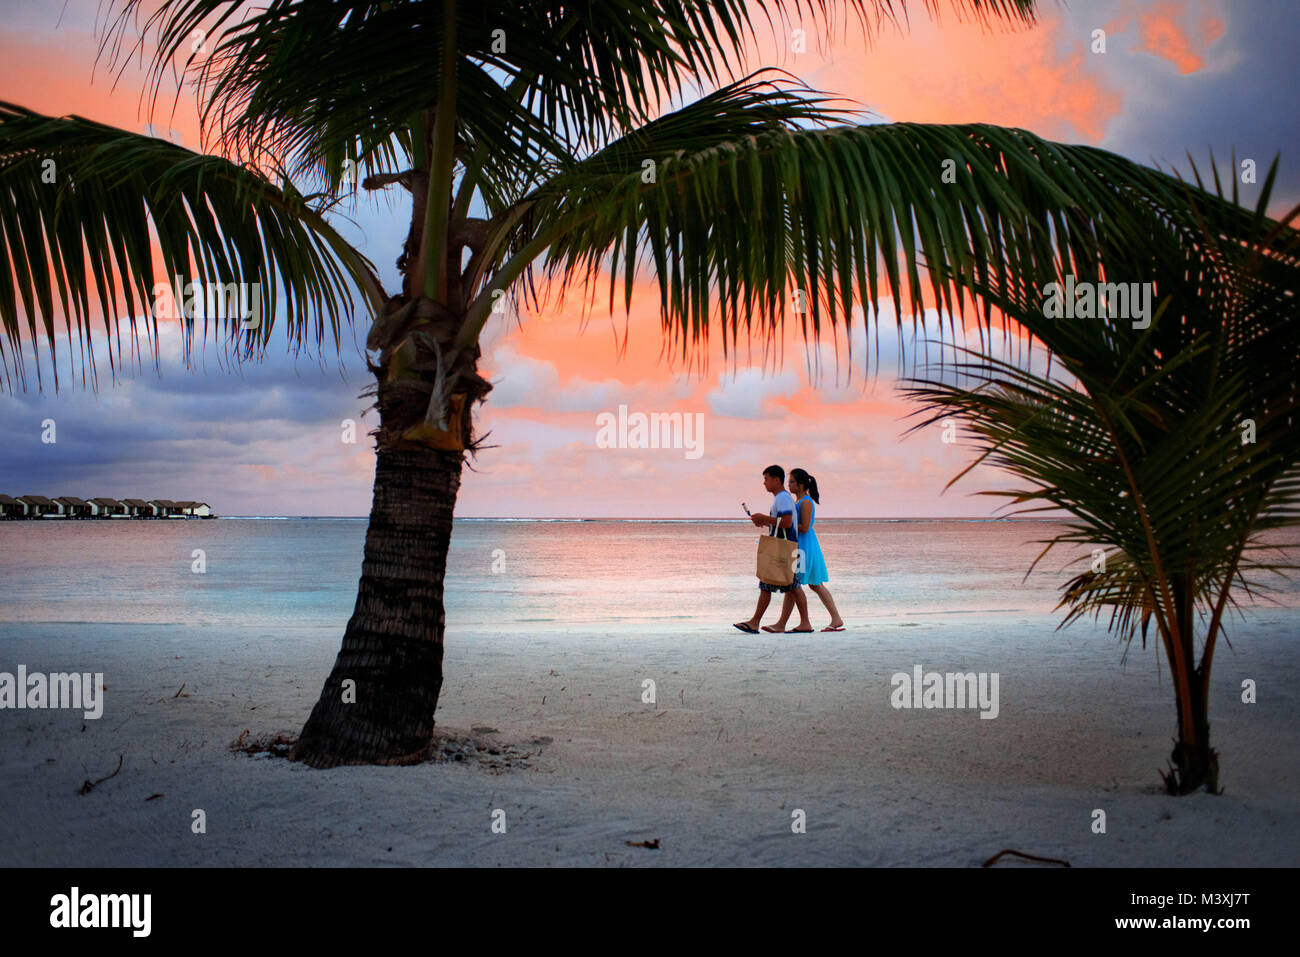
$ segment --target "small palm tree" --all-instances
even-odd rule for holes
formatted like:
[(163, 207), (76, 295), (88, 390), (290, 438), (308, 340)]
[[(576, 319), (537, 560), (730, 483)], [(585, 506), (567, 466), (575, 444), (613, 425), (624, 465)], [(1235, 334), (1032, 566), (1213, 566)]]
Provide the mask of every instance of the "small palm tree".
[[(772, 336), (792, 311), (810, 342), (849, 323), (854, 302), (924, 310), (923, 283), (951, 320), (977, 278), (1036, 275), (1059, 254), (1093, 261), (1101, 240), (1141, 226), (1134, 208), (1187, 208), (1176, 179), (1100, 151), (1049, 143), (1024, 131), (980, 125), (851, 125), (830, 101), (774, 70), (737, 77), (756, 12), (832, 24), (847, 10), (869, 29), (907, 9), (893, 0), (842, 4), (684, 0), (600, 3), (265, 0), (262, 9), (229, 0), (167, 0), (145, 20), (143, 35), (156, 38), (153, 93), (179, 52), (197, 88), (209, 153), (73, 118), (47, 118), (7, 104), (0, 111), (0, 245), (0, 308), (16, 378), (23, 383), (19, 301), (34, 349), (40, 324), (53, 351), (55, 283), (62, 312), (88, 337), (95, 294), (112, 348), (122, 314), (138, 336), (135, 301), (149, 302), (155, 241), (169, 277), (259, 286), (265, 321), (251, 330), (230, 314), (214, 323), (249, 355), (260, 355), (275, 322), (276, 290), (282, 290), (290, 341), (335, 339), (361, 292), (378, 413), (374, 497), (357, 600), (336, 662), (294, 752), (311, 766), (416, 760), (428, 749), (442, 679), (444, 570), (465, 451), (475, 447), (470, 411), (491, 389), (477, 371), (479, 337), (490, 315), (531, 290), (539, 267), (558, 289), (608, 273), (612, 305), (621, 275), (627, 304), (637, 275), (649, 271), (659, 288), (664, 337), (688, 355), (717, 327), (733, 348), (741, 332)], [(324, 214), (350, 187), (353, 170), (366, 190), (400, 186), (412, 194), (413, 216), (400, 259), (401, 289), (384, 290), (369, 263), (334, 231)], [(1033, 0), (952, 0), (951, 7), (986, 21), (1033, 22)], [(126, 0), (104, 43), (112, 44), (143, 4)], [(693, 89), (711, 92), (667, 113)]]
[(979, 290), (1051, 356), (1045, 372), (986, 344), (939, 373), (910, 379), (904, 393), (921, 404), (919, 428), (949, 416), (963, 423), (980, 452), (975, 464), (988, 460), (1029, 483), (1030, 489), (983, 493), (1008, 496), (1026, 512), (1064, 511), (1071, 517), (1038, 557), (1062, 542), (1097, 547), (1089, 569), (1066, 582), (1060, 606), (1068, 609), (1061, 626), (1089, 613), (1110, 612), (1109, 627), (1130, 643), (1140, 626), (1144, 644), (1153, 619), (1173, 678), (1179, 729), (1168, 772), (1161, 772), (1169, 794), (1218, 789), (1218, 755), (1210, 745), (1209, 686), (1215, 647), (1236, 594), (1263, 592), (1270, 574), (1294, 568), (1263, 540), (1266, 532), (1300, 522), (1300, 313), (1300, 234), (1290, 227), (1300, 208), (1275, 223), (1264, 215), (1277, 167), (1274, 162), (1253, 217), (1219, 204), (1190, 203), (1190, 215), (1173, 221), (1152, 215), (1140, 252), (1104, 249), (1105, 275), (1079, 275), (1077, 289), (1102, 277), (1112, 283), (1153, 283), (1155, 316), (1064, 317), (1041, 285), (993, 281)]

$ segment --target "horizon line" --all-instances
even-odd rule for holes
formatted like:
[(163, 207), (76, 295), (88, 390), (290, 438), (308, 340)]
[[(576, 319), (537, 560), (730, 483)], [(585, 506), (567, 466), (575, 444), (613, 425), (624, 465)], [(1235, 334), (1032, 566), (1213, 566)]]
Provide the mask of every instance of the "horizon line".
[[(643, 521), (647, 522), (666, 521), (680, 522), (699, 521), (745, 521), (734, 516), (566, 516), (454, 516), (453, 519), (466, 520), (495, 521)], [(837, 516), (826, 520), (837, 521), (1056, 521), (1051, 518), (1018, 518), (1014, 516), (953, 516), (949, 515), (929, 516), (922, 515), (908, 516), (886, 515), (882, 516)], [(275, 515), (263, 514), (249, 515), (228, 514), (213, 516), (217, 518), (240, 518), (247, 519), (268, 518), (283, 519), (306, 518), (341, 519), (369, 519), (368, 514), (318, 515)], [(1069, 517), (1065, 513), (1060, 518)]]

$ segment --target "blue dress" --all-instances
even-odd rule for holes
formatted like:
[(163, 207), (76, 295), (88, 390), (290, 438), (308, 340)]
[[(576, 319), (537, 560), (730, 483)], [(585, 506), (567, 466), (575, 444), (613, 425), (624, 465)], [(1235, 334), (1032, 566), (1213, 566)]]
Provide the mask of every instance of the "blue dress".
[(828, 579), (828, 570), (814, 529), (816, 505), (809, 496), (805, 495), (796, 503), (795, 514), (796, 530), (799, 524), (802, 504), (806, 500), (810, 505), (810, 513), (808, 531), (797, 535), (797, 545), (803, 556), (804, 571), (800, 578), (800, 584), (811, 586), (824, 584)]

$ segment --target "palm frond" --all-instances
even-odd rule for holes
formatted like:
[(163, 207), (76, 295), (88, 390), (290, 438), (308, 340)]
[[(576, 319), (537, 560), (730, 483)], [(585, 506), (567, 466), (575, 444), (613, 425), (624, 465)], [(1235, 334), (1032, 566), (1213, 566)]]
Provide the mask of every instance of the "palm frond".
[[(802, 87), (796, 79), (780, 70), (768, 69), (755, 73), (661, 117), (612, 142), (586, 159), (553, 163), (549, 178), (501, 213), (497, 219), (510, 222), (510, 229), (492, 261), (483, 263), (481, 272), (498, 267), (503, 256), (523, 254), (544, 230), (545, 222), (554, 222), (569, 212), (570, 194), (579, 200), (608, 184), (622, 184), (631, 169), (644, 179), (651, 157), (679, 156), (726, 146), (733, 140), (809, 125), (823, 126), (858, 111), (834, 105), (824, 94)], [(486, 164), (491, 168), (502, 167), (503, 173), (512, 167), (493, 158)], [(474, 320), (484, 316), (471, 314), (467, 336), (475, 334)], [(532, 275), (525, 269), (525, 288), (532, 288)], [(483, 293), (481, 303), (489, 302), (492, 290)], [(613, 257), (619, 258), (617, 242)]]
[[(57, 389), (56, 316), (63, 314), (70, 349), (73, 325), (88, 351), (91, 384), (96, 380), (92, 333), (96, 311), (102, 320), (114, 372), (122, 360), (118, 321), (125, 319), (138, 346), (138, 325), (156, 340), (158, 317), (151, 314), (159, 284), (184, 292), (192, 281), (202, 287), (239, 285), (262, 320), (252, 329), (228, 308), (204, 316), (204, 329), (253, 351), (263, 349), (274, 325), (279, 301), (283, 298), (290, 342), (300, 345), (314, 337), (318, 349), (328, 331), (338, 348), (341, 322), (352, 322), (353, 296), (358, 289), (377, 310), (383, 297), (371, 265), (339, 235), (287, 180), (278, 186), (257, 171), (218, 157), (196, 153), (176, 144), (75, 117), (50, 117), (0, 102), (0, 256), (0, 315), (9, 349), (0, 348), (8, 388), (24, 385), (23, 316), (40, 380), (39, 343), (42, 333), (51, 352)], [(180, 316), (187, 362), (197, 317)], [(162, 259), (161, 276), (155, 271), (154, 248)]]
[(949, 416), (961, 421), (985, 461), (1029, 482), (1029, 488), (1004, 493), (1016, 503), (1049, 504), (1067, 514), (1066, 529), (1046, 544), (1102, 545), (1110, 550), (1105, 569), (1077, 575), (1064, 586), (1065, 622), (1109, 608), (1112, 628), (1129, 635), (1153, 615), (1167, 634), (1191, 626), (1167, 601), (1175, 586), (1210, 623), (1208, 644), (1235, 589), (1251, 595), (1267, 590), (1267, 578), (1297, 566), (1265, 555), (1261, 533), (1300, 522), (1300, 375), (1300, 337), (1296, 336), (1300, 232), (1264, 216), (1276, 165), (1253, 212), (1224, 201), (1222, 194), (1190, 190), (1186, 207), (1156, 212), (1151, 204), (1134, 207), (1149, 219), (1141, 233), (1142, 249), (1102, 242), (1103, 279), (1111, 283), (1150, 283), (1160, 304), (1147, 327), (1124, 316), (1066, 318), (1049, 314), (1042, 285), (989, 283), (976, 290), (1049, 351), (1058, 368), (1055, 374), (1031, 373), (1020, 361), (962, 348), (968, 357), (938, 374), (910, 379), (903, 393), (920, 403), (921, 426)]
[[(238, 0), (171, 0), (150, 12), (145, 0), (123, 0), (100, 46), (113, 62), (153, 41), (149, 68), (152, 103), (169, 73), (191, 77), (199, 89), (204, 120), (227, 153), (263, 162), (266, 153), (296, 174), (342, 157), (372, 160), (369, 172), (392, 173), (391, 141), (409, 135), (411, 116), (437, 106), (443, 31), (442, 13), (436, 4), (387, 0), (270, 0), (262, 7)], [(752, 5), (744, 0), (671, 0), (575, 4), (544, 0), (522, 4), (504, 0), (456, 4), (458, 131), (463, 138), (524, 165), (585, 154), (650, 121), (676, 98), (734, 80), (755, 37), (753, 15), (826, 36), (855, 19), (866, 36), (908, 15), (905, 0), (776, 0)], [(923, 0), (932, 17), (946, 7), (983, 23), (1032, 24), (1034, 0)], [(134, 24), (141, 39), (128, 49), (126, 30)], [(524, 86), (518, 98), (502, 95), (514, 81)]]
[[(720, 326), (725, 348), (746, 331), (773, 337), (793, 313), (810, 342), (850, 322), (855, 301), (872, 310), (891, 299), (897, 316), (911, 314), (914, 330), (931, 303), (951, 326), (977, 284), (1021, 284), (1056, 271), (1059, 260), (1096, 273), (1102, 244), (1137, 250), (1152, 217), (1174, 215), (1186, 206), (1186, 187), (1175, 178), (1097, 149), (1051, 143), (1022, 130), (981, 125), (900, 124), (801, 129), (792, 122), (748, 118), (740, 108), (720, 123), (704, 109), (699, 115), (683, 110), (709, 134), (702, 149), (685, 119), (665, 117), (662, 137), (633, 134), (626, 145), (573, 165), (535, 192), (528, 240), (547, 251), (546, 268), (564, 284), (589, 281), (604, 269), (622, 278), (626, 292), (648, 262), (658, 286), (665, 334), (685, 354), (706, 340), (711, 326)], [(992, 329), (992, 305), (984, 304), (980, 334)], [(1208, 206), (1217, 198), (1201, 193)]]

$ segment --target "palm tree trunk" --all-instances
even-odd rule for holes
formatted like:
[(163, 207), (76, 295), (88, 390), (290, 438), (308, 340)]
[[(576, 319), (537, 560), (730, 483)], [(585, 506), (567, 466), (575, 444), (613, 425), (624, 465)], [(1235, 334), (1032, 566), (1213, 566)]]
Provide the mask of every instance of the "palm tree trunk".
[(1179, 717), (1179, 734), (1171, 755), (1171, 766), (1169, 772), (1161, 772), (1167, 793), (1177, 795), (1193, 793), (1204, 787), (1212, 793), (1218, 793), (1218, 755), (1210, 746), (1208, 714), (1208, 690), (1209, 674), (1208, 661), (1204, 661), (1201, 667), (1192, 667), (1195, 659), (1192, 637), (1195, 624), (1194, 601), (1194, 583), (1190, 573), (1185, 573), (1174, 578), (1174, 594), (1179, 625), (1179, 637), (1183, 645), (1182, 659), (1186, 666), (1186, 702), (1179, 694), (1180, 682), (1174, 681)]
[[(493, 387), (475, 371), (481, 352), (477, 344), (456, 346), (466, 321), (460, 264), (464, 247), (479, 255), (487, 237), (481, 220), (434, 223), (438, 286), (446, 286), (435, 299), (420, 294), (428, 249), (428, 194), (431, 170), (422, 163), (411, 173), (414, 214), (399, 267), (404, 274), (402, 295), (389, 298), (367, 335), (367, 350), (380, 352), (377, 364), (366, 361), (377, 380), (376, 466), (374, 495), (356, 604), (334, 666), (294, 748), (292, 758), (320, 769), (346, 764), (409, 764), (431, 757), (435, 712), (441, 687), (445, 618), (443, 598), (447, 557), (465, 450), (475, 450), (471, 410)], [(443, 172), (449, 171), (454, 137), (444, 129), (447, 150)], [(431, 109), (424, 116), (424, 131), (444, 119)], [(454, 200), (448, 186), (443, 200), (450, 206)], [(444, 76), (444, 87), (455, 84), (453, 74)], [(454, 5), (448, 0), (443, 9), (449, 17)], [(437, 153), (436, 143), (428, 143), (425, 152)]]
[(1219, 793), (1218, 780), (1218, 754), (1210, 745), (1210, 733), (1204, 688), (1209, 677), (1196, 668), (1189, 677), (1191, 723), (1180, 718), (1179, 735), (1171, 755), (1171, 767), (1169, 772), (1162, 772), (1168, 794), (1180, 795), (1189, 794), (1204, 788), (1212, 793)]
[(375, 485), (357, 601), (333, 669), (295, 747), (293, 758), (318, 768), (367, 763), (391, 764), (410, 763), (428, 757), (442, 677), (444, 625), (443, 582), (464, 453), (419, 447), (383, 448), (377, 450)]

